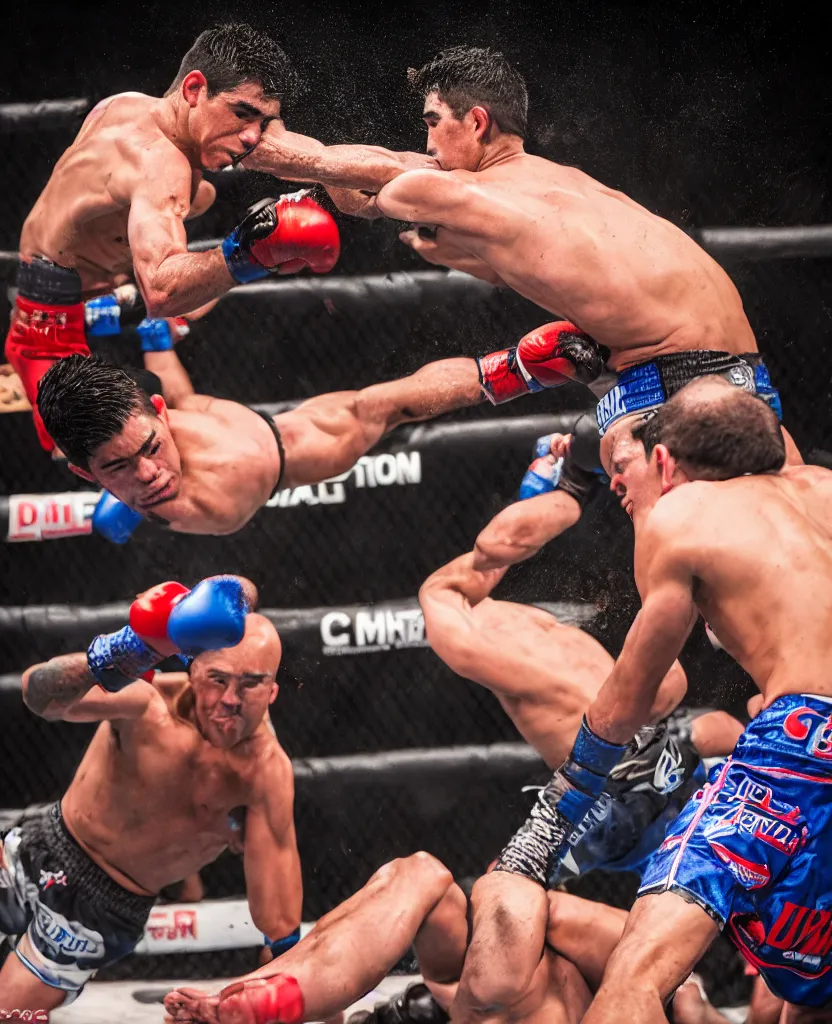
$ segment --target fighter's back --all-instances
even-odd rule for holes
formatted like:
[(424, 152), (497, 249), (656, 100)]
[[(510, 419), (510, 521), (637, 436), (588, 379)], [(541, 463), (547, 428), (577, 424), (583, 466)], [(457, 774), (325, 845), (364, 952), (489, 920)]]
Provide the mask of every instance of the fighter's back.
[(615, 369), (662, 353), (689, 348), (704, 348), (739, 353), (757, 350), (737, 289), (723, 269), (681, 229), (577, 169), (522, 153), (479, 172), (452, 172), (467, 182), (480, 200), (468, 230), (460, 232), (470, 242), (475, 235), (475, 251), (492, 266), (509, 285), (558, 315), (572, 319), (608, 348), (628, 350), (623, 357), (614, 355), (611, 364)]
[(141, 172), (139, 157), (151, 147), (162, 147), (165, 160), (186, 159), (164, 134), (156, 119), (160, 100), (138, 93), (124, 93), (101, 101), (88, 115), (75, 140), (58, 161), (46, 185), (25, 222), (21, 235), (20, 252), (23, 257), (42, 256), (62, 266), (74, 268), (80, 273), (84, 292), (90, 293), (110, 286), (113, 275), (128, 271), (131, 265), (127, 228), (133, 177)]
[(832, 695), (832, 559), (832, 472), (814, 466), (800, 466), (776, 474), (744, 477), (722, 482), (685, 484), (662, 498), (656, 508), (677, 521), (677, 540), (668, 539), (678, 550), (697, 581), (695, 593), (698, 606), (727, 651), (751, 674), (768, 703), (783, 693), (794, 692)]

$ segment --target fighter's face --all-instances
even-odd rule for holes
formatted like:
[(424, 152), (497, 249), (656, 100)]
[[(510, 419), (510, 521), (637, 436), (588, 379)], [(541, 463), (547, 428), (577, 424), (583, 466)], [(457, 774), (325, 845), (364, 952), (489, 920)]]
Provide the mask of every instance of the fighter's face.
[(259, 84), (245, 83), (232, 90), (218, 93), (212, 97), (208, 97), (207, 86), (199, 90), (189, 116), (189, 134), (198, 148), (201, 167), (205, 170), (219, 170), (237, 163), (245, 155), (256, 147), (268, 122), (280, 116), (280, 100), (265, 97)]
[(274, 653), (268, 644), (247, 636), (237, 647), (206, 653), (195, 659), (190, 670), (190, 678), (195, 700), (195, 713), (201, 732), (212, 746), (223, 749), (230, 749), (252, 736), (267, 714), (269, 705), (275, 700), (278, 689), (275, 679), (276, 666)]
[(154, 398), (159, 415), (143, 411), (135, 413), (129, 418), (118, 435), (98, 448), (90, 462), (89, 470), (97, 482), (137, 512), (143, 515), (154, 511), (163, 516), (165, 505), (178, 496), (182, 477), (180, 456), (169, 427), (166, 410), (161, 398)]
[(460, 169), (474, 171), (478, 168), (482, 155), (481, 132), (478, 132), (476, 120), (470, 111), (459, 120), (450, 107), (440, 99), (436, 91), (427, 95), (424, 106), (423, 119), (427, 127), (427, 154), (437, 160), (441, 168), (445, 170)]
[(631, 437), (629, 425), (624, 425), (606, 445), (602, 443), (602, 463), (610, 479), (610, 488), (618, 496), (621, 506), (637, 526), (640, 519), (652, 508), (663, 492), (661, 471), (655, 463), (655, 457), (648, 459), (643, 445)]

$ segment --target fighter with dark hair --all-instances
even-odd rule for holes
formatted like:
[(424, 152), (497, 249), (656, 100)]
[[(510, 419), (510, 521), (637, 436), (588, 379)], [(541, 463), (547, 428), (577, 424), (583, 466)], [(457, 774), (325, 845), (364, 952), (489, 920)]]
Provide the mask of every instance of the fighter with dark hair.
[(169, 409), (161, 395), (147, 396), (130, 375), (98, 358), (76, 355), (57, 361), (41, 380), (38, 402), (46, 427), (66, 454), (73, 472), (108, 489), (97, 515), (96, 529), (114, 540), (125, 541), (144, 516), (188, 533), (227, 534), (240, 529), (279, 488), (315, 484), (347, 471), (395, 425), (429, 418), (482, 401), (474, 359), (447, 359), (428, 364), (411, 376), (357, 390), (319, 395), (273, 418), (235, 402), (195, 394), (182, 400), (176, 409)]
[[(488, 398), (496, 403), (561, 383), (563, 362), (578, 363), (577, 379), (589, 384), (605, 367), (618, 373), (618, 381), (598, 407), (600, 433), (622, 416), (659, 405), (694, 377), (718, 373), (780, 408), (736, 287), (726, 273), (686, 232), (582, 172), (524, 152), (529, 97), (522, 77), (501, 54), (488, 49), (459, 46), (444, 51), (407, 77), (423, 99), (428, 152), (436, 167), (408, 169), (410, 157), (370, 147), (330, 146), (287, 132), (279, 120), (272, 122), (245, 166), (295, 180), (362, 190), (365, 194), (332, 193), (344, 210), (365, 216), (383, 215), (414, 224), (401, 238), (428, 261), (462, 270), (495, 284), (504, 284), (568, 321), (545, 325), (514, 348), (480, 358), (482, 384)], [(597, 480), (597, 437), (582, 457), (567, 456), (558, 485), (564, 495), (565, 517), (574, 521)]]
[(832, 473), (819, 467), (785, 467), (785, 445), (773, 412), (748, 395), (738, 395), (720, 380), (692, 382), (650, 419), (618, 426), (605, 440), (603, 456), (612, 487), (634, 522), (635, 574), (643, 604), (613, 670), (588, 709), (574, 748), (542, 793), (530, 818), (505, 849), (496, 867), (515, 897), (521, 894), (528, 914), (544, 926), (549, 914), (546, 894), (530, 882), (543, 883), (566, 848), (565, 837), (599, 794), (632, 735), (645, 723), (656, 693), (701, 611), (726, 649), (753, 678), (761, 693), (761, 708), (743, 734), (730, 760), (713, 770), (706, 787), (693, 796), (646, 867), (639, 897), (585, 1024), (618, 1021), (623, 1001), (634, 1024), (663, 1020), (663, 1008), (680, 981), (723, 929), (776, 995), (790, 1003), (780, 1019), (789, 1024), (828, 1021), (832, 1012), (829, 849), (832, 842), (830, 747), (832, 696), (828, 667), (832, 646), (829, 624), (832, 613)]
[(269, 120), (279, 117), (294, 85), (294, 75), (284, 51), (265, 34), (243, 24), (225, 24), (202, 33), (186, 55), (170, 88), (161, 99), (131, 92), (104, 99), (89, 113), (76, 139), (58, 161), (49, 180), (22, 227), (17, 285), (18, 293), (5, 351), (26, 389), (42, 446), (51, 452), (53, 445), (35, 407), (39, 380), (56, 359), (72, 354), (88, 355), (83, 300), (110, 292), (133, 273), (152, 322), (141, 343), (146, 352), (171, 351), (175, 339), (165, 319), (198, 311), (237, 284), (276, 272), (291, 273), (308, 266), (319, 273), (330, 270), (339, 256), (338, 230), (332, 218), (306, 195), (259, 202), (219, 247), (200, 253), (188, 252), (184, 221), (202, 214), (215, 200), (215, 188), (203, 178), (203, 171), (227, 168), (256, 147)]

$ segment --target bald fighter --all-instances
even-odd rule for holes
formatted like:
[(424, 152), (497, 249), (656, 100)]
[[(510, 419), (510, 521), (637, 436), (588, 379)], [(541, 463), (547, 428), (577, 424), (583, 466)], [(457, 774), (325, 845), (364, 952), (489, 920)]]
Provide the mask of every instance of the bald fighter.
[(56, 363), (41, 381), (38, 402), (44, 421), (78, 476), (105, 487), (117, 500), (112, 517), (113, 535), (129, 535), (144, 516), (180, 532), (227, 535), (240, 529), (279, 488), (314, 484), (347, 471), (395, 425), (427, 419), (481, 401), (476, 364), (473, 359), (449, 359), (430, 363), (409, 377), (355, 391), (344, 391), (315, 397), (275, 417), (262, 415), (239, 403), (197, 395), (184, 399), (177, 409), (168, 409), (161, 395), (148, 398), (129, 375), (99, 359), (71, 356)]
[[(832, 1020), (829, 851), (832, 841), (829, 757), (832, 690), (828, 677), (832, 604), (832, 472), (816, 467), (784, 468), (784, 442), (773, 412), (749, 396), (739, 396), (720, 381), (709, 380), (692, 383), (632, 433), (635, 440), (620, 437), (608, 453), (612, 485), (635, 524), (635, 576), (643, 604), (615, 667), (588, 710), (575, 748), (541, 795), (535, 813), (502, 854), (501, 868), (522, 875), (515, 883), (532, 893), (530, 881), (561, 855), (569, 831), (594, 800), (626, 748), (627, 739), (644, 723), (669, 665), (673, 664), (700, 610), (724, 646), (753, 678), (762, 696), (762, 708), (741, 737), (731, 760), (712, 773), (706, 788), (693, 797), (646, 868), (639, 898), (587, 1022), (617, 1021), (623, 998), (634, 1022), (663, 1020), (663, 1004), (722, 927), (775, 993), (791, 1004), (782, 1017), (788, 1023)], [(540, 889), (539, 914), (546, 913)]]
[[(302, 899), (300, 868), (293, 821), (293, 776), (290, 762), (274, 735), (268, 711), (278, 692), (275, 677), (282, 651), (278, 635), (266, 618), (249, 612), (257, 596), (252, 583), (237, 577), (213, 577), (189, 590), (177, 583), (163, 583), (140, 596), (131, 607), (128, 626), (114, 634), (96, 637), (85, 654), (64, 655), (28, 669), (23, 676), (23, 697), (30, 710), (49, 720), (101, 723), (67, 791), (57, 804), (30, 816), (0, 837), (0, 933), (22, 937), (0, 971), (0, 990), (8, 1007), (49, 1010), (73, 1001), (96, 970), (129, 954), (143, 935), (145, 923), (161, 889), (188, 876), (215, 859), (228, 846), (243, 852), (247, 893), (252, 919), (278, 953), (297, 941)], [(187, 673), (153, 675), (153, 666), (176, 651), (193, 658)]]
[[(83, 299), (112, 291), (133, 273), (150, 316), (160, 327), (150, 346), (171, 345), (164, 333), (164, 319), (189, 314), (234, 286), (276, 273), (291, 273), (308, 266), (318, 273), (330, 270), (339, 256), (337, 225), (314, 201), (301, 195), (257, 203), (221, 246), (201, 253), (188, 252), (184, 221), (201, 214), (214, 202), (215, 190), (202, 174), (232, 166), (257, 145), (268, 121), (282, 114), (282, 103), (289, 98), (295, 77), (285, 53), (269, 36), (244, 24), (226, 24), (202, 32), (183, 59), (173, 83), (162, 98), (129, 92), (104, 99), (90, 112), (73, 144), (62, 156), (24, 224), (21, 233), (16, 305), (6, 343), (6, 356), (20, 376), (34, 408), (38, 381), (54, 360), (73, 353), (87, 355)], [(35, 421), (43, 447), (50, 451), (53, 445), (35, 409)]]

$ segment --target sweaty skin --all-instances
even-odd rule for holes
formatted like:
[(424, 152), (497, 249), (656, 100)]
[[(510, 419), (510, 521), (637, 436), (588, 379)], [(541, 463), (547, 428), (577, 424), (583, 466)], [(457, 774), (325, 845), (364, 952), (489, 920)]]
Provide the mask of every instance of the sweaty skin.
[[(64, 267), (74, 268), (80, 273), (84, 298), (110, 290), (124, 273), (134, 272), (150, 317), (185, 315), (224, 293), (234, 284), (219, 248), (202, 253), (188, 253), (184, 220), (202, 214), (215, 199), (215, 188), (201, 176), (203, 169), (217, 170), (229, 165), (259, 140), (264, 120), (279, 113), (279, 101), (265, 98), (259, 85), (248, 83), (208, 99), (204, 76), (193, 71), (178, 90), (162, 99), (130, 92), (103, 99), (88, 115), (76, 139), (58, 161), (47, 184), (24, 223), (20, 243), (21, 257), (43, 256)], [(240, 100), (260, 112), (254, 117)]]
[(710, 349), (740, 354), (758, 349), (737, 289), (724, 270), (679, 228), (579, 170), (524, 153), (520, 137), (502, 134), (479, 106), (462, 120), (481, 114), (485, 121), (471, 129), (478, 142), (476, 150), (466, 149), (467, 170), (444, 153), (441, 133), (457, 132), (450, 109), (433, 92), (426, 98), (424, 118), (428, 124), (428, 151), (445, 169), (404, 169), (399, 154), (389, 154), (386, 164), (378, 153), (371, 174), (364, 147), (337, 146), (310, 150), (303, 163), (291, 155), (293, 137), (277, 122), (270, 123), (257, 150), (244, 165), (298, 180), (377, 192), (374, 212), (436, 229), (433, 239), (413, 229), (401, 237), (428, 261), (447, 265), (510, 287), (557, 316), (571, 320), (613, 353), (607, 364), (614, 371), (674, 351)]
[[(241, 528), (270, 497), (280, 474), (281, 462), (274, 434), (262, 417), (241, 404), (198, 395), (187, 398), (179, 409), (167, 409), (159, 396), (153, 398), (159, 415), (134, 413), (118, 436), (97, 450), (87, 471), (73, 467), (84, 479), (95, 480), (137, 511), (184, 533), (229, 534)], [(472, 359), (448, 359), (429, 364), (409, 377), (351, 392), (340, 392), (319, 396), (273, 418), (281, 436), (286, 459), (281, 486), (315, 484), (347, 471), (395, 425), (429, 418), (482, 401), (476, 364)]]
[[(23, 698), (31, 710), (49, 720), (101, 722), (60, 804), (65, 826), (87, 855), (125, 890), (148, 896), (197, 872), (228, 847), (243, 853), (248, 903), (255, 926), (271, 938), (286, 936), (301, 923), (302, 883), (293, 818), (294, 786), (291, 763), (278, 742), (267, 714), (278, 690), (274, 679), (282, 651), (275, 628), (262, 615), (248, 614), (244, 639), (235, 647), (203, 654), (195, 659), (188, 673), (157, 675), (153, 684), (140, 680), (113, 694), (100, 689), (88, 669), (86, 654), (64, 655), (28, 669), (23, 678)], [(9, 956), (0, 972), (0, 989), (15, 1007), (53, 1008), (61, 1004), (64, 993), (41, 982), (16, 956)]]

